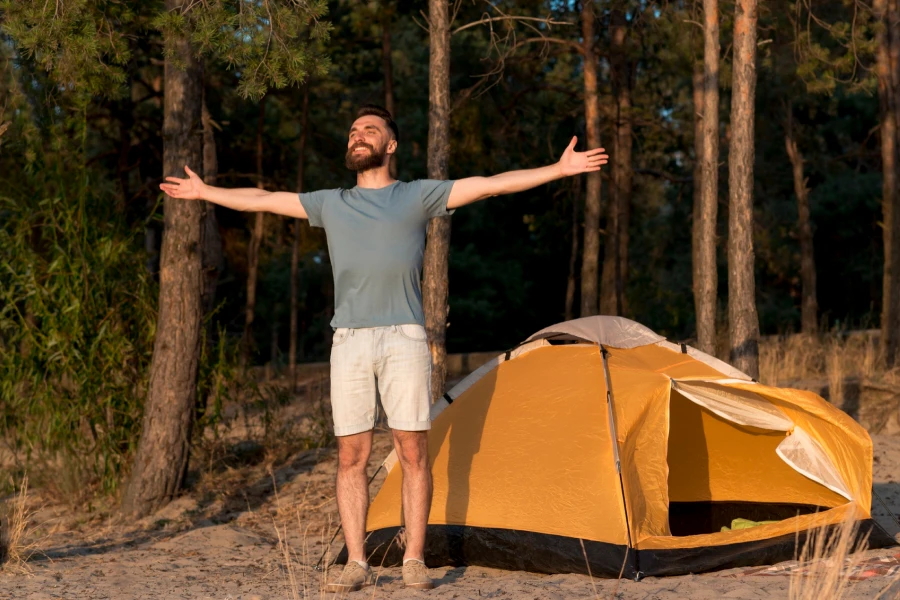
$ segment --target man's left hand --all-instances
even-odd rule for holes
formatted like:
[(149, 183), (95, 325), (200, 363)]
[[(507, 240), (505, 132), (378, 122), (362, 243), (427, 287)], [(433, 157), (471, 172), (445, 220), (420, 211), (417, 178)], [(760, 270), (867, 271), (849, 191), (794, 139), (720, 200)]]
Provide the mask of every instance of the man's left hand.
[(602, 165), (607, 164), (609, 156), (605, 152), (605, 148), (597, 148), (588, 150), (584, 152), (579, 152), (574, 149), (577, 142), (577, 137), (573, 137), (570, 143), (559, 160), (558, 165), (561, 175), (566, 176), (570, 176), (590, 172), (599, 171)]

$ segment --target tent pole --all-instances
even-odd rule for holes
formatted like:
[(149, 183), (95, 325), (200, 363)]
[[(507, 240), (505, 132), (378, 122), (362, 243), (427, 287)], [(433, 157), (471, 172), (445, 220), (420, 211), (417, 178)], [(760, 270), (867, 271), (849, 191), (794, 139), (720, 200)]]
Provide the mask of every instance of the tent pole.
[(615, 465), (619, 480), (621, 496), (624, 510), (628, 545), (626, 550), (626, 554), (630, 552), (633, 558), (632, 566), (634, 571), (636, 581), (641, 579), (642, 574), (639, 569), (639, 562), (638, 553), (634, 546), (631, 531), (621, 466), (614, 409), (614, 398), (611, 383), (611, 377), (607, 359), (608, 351), (601, 343), (599, 346), (602, 358), (607, 392), (606, 394), (609, 424)]

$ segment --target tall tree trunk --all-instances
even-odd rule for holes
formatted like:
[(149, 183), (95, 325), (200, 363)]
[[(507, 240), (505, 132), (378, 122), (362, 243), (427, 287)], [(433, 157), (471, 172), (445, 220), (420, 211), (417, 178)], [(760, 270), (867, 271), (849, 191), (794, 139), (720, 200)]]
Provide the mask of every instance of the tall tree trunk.
[[(203, 271), (204, 275), (202, 305), (205, 315), (214, 309), (216, 290), (219, 276), (224, 267), (223, 263), (224, 259), (221, 236), (219, 230), (215, 210), (215, 206), (209, 203), (205, 203), (206, 207), (203, 220), (204, 236), (203, 257)], [(204, 93), (202, 109), (203, 145), (203, 177), (205, 184), (216, 186), (218, 170), (217, 154), (213, 121), (208, 110)], [(206, 336), (207, 344), (211, 341), (210, 328), (207, 327)]]
[(632, 164), (632, 131), (630, 67), (627, 54), (626, 39), (628, 24), (625, 13), (619, 6), (610, 11), (610, 34), (611, 40), (610, 57), (611, 73), (616, 103), (616, 118), (612, 157), (612, 182), (607, 222), (606, 248), (604, 257), (600, 313), (622, 316), (625, 308), (624, 288), (627, 274), (628, 232), (633, 175)]
[[(449, 178), (450, 128), (450, 92), (449, 87), (450, 57), (449, 4), (444, 0), (429, 0), (430, 42), (429, 83), (429, 125), (427, 165), (428, 177), (432, 179), (445, 180)], [(451, 217), (432, 218), (429, 223), (423, 270), (423, 297), (427, 334), (432, 357), (432, 372), (431, 385), (433, 402), (443, 395), (446, 376), (446, 328), (449, 311), (448, 294), (449, 249), (451, 226)]]
[(729, 222), (728, 261), (729, 267), (728, 296), (731, 360), (736, 367), (754, 378), (758, 377), (758, 349), (759, 327), (755, 298), (753, 227), (754, 124), (755, 108), (757, 26), (757, 0), (737, 0), (735, 8), (734, 46), (729, 173)]
[(804, 159), (798, 148), (792, 125), (792, 109), (789, 104), (785, 140), (786, 150), (791, 163), (795, 193), (797, 197), (798, 215), (798, 226), (801, 256), (801, 330), (803, 334), (812, 335), (817, 332), (818, 326), (816, 282), (816, 274), (812, 227), (810, 215), (808, 180), (804, 174)]
[[(255, 320), (255, 311), (260, 249), (265, 225), (265, 212), (256, 212), (254, 216), (254, 223), (248, 248), (248, 262), (247, 295), (245, 313), (245, 324), (241, 356), (241, 365), (246, 366), (249, 362), (254, 346), (253, 335), (253, 324)], [(263, 172), (263, 141), (265, 110), (265, 96), (259, 103), (258, 129), (256, 139), (256, 172), (257, 188), (264, 189)]]
[[(382, 27), (382, 54), (384, 85), (384, 97), (385, 107), (396, 120), (394, 96), (394, 87), (392, 61), (391, 22), (394, 13), (389, 0), (382, 1), (381, 15)], [(392, 178), (397, 178), (397, 158), (395, 153), (391, 158), (390, 165), (390, 174)]]
[[(164, 229), (161, 258), (158, 323), (149, 375), (149, 387), (145, 403), (141, 435), (131, 473), (123, 498), (123, 512), (135, 516), (147, 515), (170, 501), (183, 484), (188, 465), (192, 424), (194, 413), (202, 328), (202, 250), (204, 246), (203, 214), (207, 210), (203, 203), (166, 198), (164, 202)], [(163, 136), (164, 142), (164, 176), (182, 176), (184, 165), (202, 166), (202, 137), (197, 130), (202, 118), (202, 74), (187, 37), (170, 41), (174, 56), (165, 63), (165, 87)], [(165, 0), (167, 11), (181, 11), (185, 0)], [(173, 66), (174, 59), (185, 68)]]
[(886, 362), (889, 367), (896, 365), (900, 340), (900, 196), (898, 168), (900, 168), (900, 145), (898, 141), (898, 127), (900, 118), (900, 45), (900, 7), (897, 0), (874, 0), (873, 9), (882, 26), (877, 37), (876, 66), (880, 106), (882, 163), (883, 175), (883, 235), (884, 253), (881, 345)]
[(581, 210), (580, 202), (581, 190), (581, 177), (575, 177), (573, 183), (571, 217), (571, 247), (569, 263), (569, 270), (566, 293), (564, 319), (568, 321), (574, 318), (574, 304), (577, 280), (577, 273), (576, 269), (579, 247), (579, 229)]
[(694, 130), (699, 139), (695, 141), (699, 165), (699, 178), (695, 168), (695, 205), (692, 235), (693, 282), (698, 348), (711, 355), (716, 355), (716, 320), (718, 283), (716, 253), (716, 232), (718, 205), (719, 119), (719, 26), (718, 0), (703, 0), (704, 38), (704, 57), (699, 89), (695, 87), (695, 108), (701, 125)]
[[(290, 284), (290, 322), (289, 361), (289, 374), (292, 386), (296, 385), (296, 368), (299, 331), (298, 322), (299, 292), (298, 288), (299, 256), (304, 234), (304, 228), (308, 225), (301, 219), (295, 219), (294, 222), (291, 261)], [(298, 146), (298, 155), (296, 189), (298, 194), (303, 192), (303, 183), (305, 167), (305, 154), (307, 137), (309, 88), (305, 85), (303, 95), (303, 105), (301, 119), (301, 131)]]
[[(600, 244), (601, 180), (599, 171), (587, 174), (581, 282), (581, 300), (580, 313), (581, 317), (598, 314), (598, 275)], [(593, 46), (595, 35), (595, 20), (593, 0), (584, 0), (582, 8), (583, 67), (586, 137), (587, 148), (594, 148), (600, 146), (599, 100), (597, 86), (597, 66)]]

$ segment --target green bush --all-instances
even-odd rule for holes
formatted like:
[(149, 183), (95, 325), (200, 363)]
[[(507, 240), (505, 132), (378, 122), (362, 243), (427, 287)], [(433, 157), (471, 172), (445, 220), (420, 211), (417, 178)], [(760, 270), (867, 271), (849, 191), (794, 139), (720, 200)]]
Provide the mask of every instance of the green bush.
[(0, 435), (12, 449), (20, 469), (38, 464), (47, 480), (61, 492), (84, 497), (92, 491), (113, 492), (139, 438), (142, 403), (155, 328), (154, 284), (143, 263), (137, 228), (130, 227), (116, 208), (115, 189), (99, 180), (93, 182), (88, 169), (72, 165), (80, 161), (61, 148), (58, 154), (33, 154), (40, 157), (17, 173), (5, 172), (0, 178)]

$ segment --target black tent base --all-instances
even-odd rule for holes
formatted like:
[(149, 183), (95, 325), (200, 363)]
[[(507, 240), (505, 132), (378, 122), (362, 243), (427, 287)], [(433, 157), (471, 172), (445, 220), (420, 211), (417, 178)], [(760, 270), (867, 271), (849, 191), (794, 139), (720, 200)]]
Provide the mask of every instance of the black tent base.
[[(806, 539), (806, 532), (746, 543), (668, 550), (630, 550), (625, 546), (524, 531), (448, 525), (429, 525), (425, 560), (429, 567), (468, 565), (551, 574), (568, 573), (590, 574), (597, 577), (636, 579), (645, 576), (674, 576), (720, 569), (771, 564), (795, 558)], [(397, 539), (398, 527), (375, 530), (368, 538), (369, 563), (374, 566), (398, 566), (402, 564), (403, 550)], [(868, 535), (868, 548), (878, 548), (897, 545), (872, 519), (860, 522), (859, 537)], [(334, 561), (338, 564), (345, 564), (347, 557), (345, 547)]]

